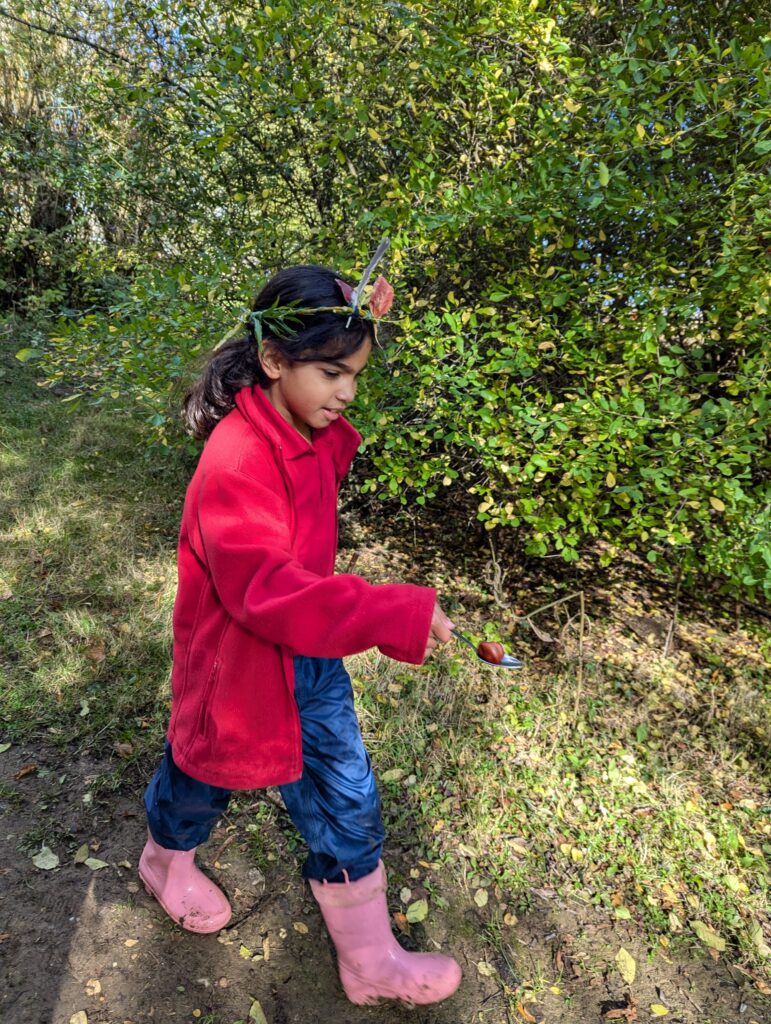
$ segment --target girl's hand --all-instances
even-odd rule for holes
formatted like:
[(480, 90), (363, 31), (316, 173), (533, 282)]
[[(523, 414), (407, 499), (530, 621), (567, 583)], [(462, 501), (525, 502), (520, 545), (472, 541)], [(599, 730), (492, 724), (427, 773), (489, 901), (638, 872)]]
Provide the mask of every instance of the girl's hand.
[(444, 612), (438, 602), (436, 601), (432, 618), (424, 659), (440, 644), (449, 641), (454, 624)]

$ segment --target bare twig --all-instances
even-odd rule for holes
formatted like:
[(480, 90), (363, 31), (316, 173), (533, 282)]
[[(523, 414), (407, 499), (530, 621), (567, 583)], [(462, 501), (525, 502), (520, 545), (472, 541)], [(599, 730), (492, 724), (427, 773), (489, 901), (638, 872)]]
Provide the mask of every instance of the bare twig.
[(669, 654), (670, 648), (674, 639), (677, 624), (677, 620), (679, 605), (679, 597), (683, 573), (682, 564), (679, 569), (676, 586), (673, 608), (673, 613), (666, 639), (663, 652), (665, 657)]
[(579, 592), (580, 608), (579, 640), (578, 663), (578, 668), (575, 697), (574, 701), (573, 716), (574, 722), (577, 722), (579, 703), (583, 688), (584, 647), (585, 625), (585, 596), (583, 590)]

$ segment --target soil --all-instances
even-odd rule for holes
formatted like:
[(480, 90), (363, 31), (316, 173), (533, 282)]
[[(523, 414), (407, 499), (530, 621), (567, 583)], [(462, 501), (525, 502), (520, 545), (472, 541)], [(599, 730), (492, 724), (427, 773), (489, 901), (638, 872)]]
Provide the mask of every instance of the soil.
[[(650, 949), (631, 923), (609, 921), (584, 905), (566, 905), (547, 889), (517, 895), (528, 911), (504, 931), (504, 958), (485, 940), (492, 916), (437, 871), (430, 878), (431, 889), (447, 899), (446, 911), (433, 904), (428, 919), (399, 938), (410, 949), (445, 949), (461, 962), (464, 978), (458, 993), (444, 1004), (411, 1010), (392, 1004), (369, 1008), (348, 1004), (338, 982), (332, 947), (293, 853), (259, 862), (248, 842), (249, 807), (223, 820), (200, 853), (200, 863), (227, 893), (235, 909), (231, 924), (217, 936), (196, 936), (174, 925), (137, 882), (136, 866), (145, 836), (140, 785), (128, 782), (115, 794), (94, 784), (111, 766), (45, 743), (12, 747), (0, 755), (0, 949), (5, 983), (0, 991), (0, 1019), (7, 1024), (134, 1024), (153, 1020), (223, 1024), (264, 1019), (267, 1024), (310, 1024), (409, 1021), (413, 1024), (451, 1024), (544, 1021), (553, 1024), (619, 1019), (649, 1021), (653, 1002), (669, 1007), (665, 1020), (687, 1024), (769, 1024), (771, 1004), (736, 967), (707, 958), (675, 963), (660, 949)], [(400, 907), (397, 878), (408, 878), (413, 865), (406, 850), (390, 850), (390, 908)], [(612, 962), (621, 945), (637, 960), (637, 977), (630, 993)], [(44, 871), (31, 861), (44, 844), (60, 857), (59, 867)], [(85, 842), (91, 855), (108, 866), (94, 869), (73, 859)], [(420, 894), (422, 878), (409, 883)]]

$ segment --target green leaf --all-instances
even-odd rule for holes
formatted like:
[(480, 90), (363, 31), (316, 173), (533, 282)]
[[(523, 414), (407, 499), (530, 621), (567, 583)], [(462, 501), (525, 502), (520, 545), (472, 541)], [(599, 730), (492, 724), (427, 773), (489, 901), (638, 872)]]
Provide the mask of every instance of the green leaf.
[(691, 928), (702, 942), (709, 947), (721, 952), (725, 951), (726, 945), (726, 941), (712, 928), (700, 921), (696, 920), (690, 920), (689, 924)]
[(251, 1004), (248, 1015), (250, 1020), (254, 1021), (257, 1024), (268, 1024), (267, 1019), (259, 1001), (255, 999)]
[(44, 845), (38, 853), (31, 858), (33, 863), (39, 868), (43, 870), (51, 870), (57, 867), (60, 863), (59, 858), (49, 847)]
[(608, 167), (604, 162), (600, 161), (599, 164), (599, 182), (602, 187), (606, 187), (608, 185), (610, 178), (610, 173)]
[(16, 352), (15, 357), (18, 361), (25, 363), (31, 360), (39, 358), (42, 354), (40, 350), (33, 348), (24, 348)]
[(406, 912), (407, 921), (411, 923), (417, 923), (425, 920), (428, 914), (428, 903), (426, 899), (420, 899), (409, 906)]

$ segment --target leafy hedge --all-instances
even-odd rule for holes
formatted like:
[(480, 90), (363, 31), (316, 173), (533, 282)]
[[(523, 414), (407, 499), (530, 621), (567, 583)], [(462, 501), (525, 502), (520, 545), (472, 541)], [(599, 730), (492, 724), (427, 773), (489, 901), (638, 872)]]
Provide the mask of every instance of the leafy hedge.
[[(392, 236), (390, 268), (400, 315), (362, 393), (357, 414), (371, 468), (363, 490), (411, 504), (471, 497), (486, 528), (518, 530), (528, 553), (576, 559), (599, 542), (604, 560), (628, 549), (685, 578), (704, 569), (737, 587), (771, 594), (768, 469), (769, 180), (769, 38), (753, 5), (612, 0), (599, 10), (587, 2), (471, 3), (458, 9), (361, 3), (354, 10), (286, 2), (256, 9), (247, 26), (215, 2), (204, 35), (190, 3), (115, 6), (115, 37), (134, 47), (145, 14), (169, 32), (165, 48), (143, 72), (114, 66), (100, 79), (116, 123), (156, 145), (159, 111), (168, 106), (167, 174), (158, 176), (157, 206), (134, 256), (145, 266), (110, 308), (60, 322), (45, 367), (50, 380), (81, 381), (83, 393), (104, 401), (117, 395), (140, 404), (161, 439), (170, 439), (168, 383), (186, 374), (196, 355), (236, 322), (257, 278), (289, 260), (318, 259), (354, 271), (384, 231)], [(182, 155), (191, 227), (187, 240), (171, 167)], [(96, 131), (106, 116), (100, 95), (81, 87), (76, 97)], [(148, 201), (143, 166), (114, 132), (111, 138)]]

